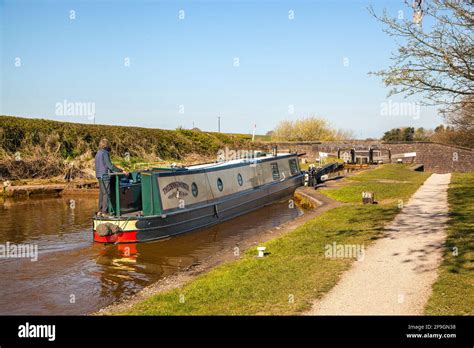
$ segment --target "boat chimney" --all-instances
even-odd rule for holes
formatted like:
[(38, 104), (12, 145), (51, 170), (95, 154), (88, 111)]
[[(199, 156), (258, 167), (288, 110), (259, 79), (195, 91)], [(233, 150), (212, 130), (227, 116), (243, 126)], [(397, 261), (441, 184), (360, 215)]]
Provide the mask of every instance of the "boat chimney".
[(272, 149), (272, 154), (273, 156), (277, 156), (278, 152), (278, 146), (276, 145), (274, 145)]

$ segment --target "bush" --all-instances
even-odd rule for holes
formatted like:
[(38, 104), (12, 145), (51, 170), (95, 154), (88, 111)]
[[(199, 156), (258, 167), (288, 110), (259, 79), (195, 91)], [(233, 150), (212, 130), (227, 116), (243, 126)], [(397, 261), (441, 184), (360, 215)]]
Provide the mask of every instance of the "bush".
[(285, 120), (280, 122), (276, 127), (271, 134), (272, 140), (277, 141), (335, 141), (348, 139), (353, 137), (351, 132), (335, 129), (331, 127), (330, 123), (326, 120), (314, 117), (309, 117), (300, 120), (292, 121)]

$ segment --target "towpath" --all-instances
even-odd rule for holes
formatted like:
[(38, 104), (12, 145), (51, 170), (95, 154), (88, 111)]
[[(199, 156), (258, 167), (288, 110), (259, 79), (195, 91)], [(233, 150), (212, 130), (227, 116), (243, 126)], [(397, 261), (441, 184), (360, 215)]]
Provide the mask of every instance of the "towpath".
[(423, 313), (424, 307), (431, 294), (431, 287), (437, 276), (437, 270), (442, 258), (442, 247), (446, 237), (445, 230), (448, 210), (447, 191), (452, 174), (432, 174), (415, 193), (394, 220), (387, 226), (383, 237), (366, 249), (364, 259), (355, 261), (351, 269), (344, 274), (338, 284), (321, 299), (314, 303), (308, 315), (415, 315)]

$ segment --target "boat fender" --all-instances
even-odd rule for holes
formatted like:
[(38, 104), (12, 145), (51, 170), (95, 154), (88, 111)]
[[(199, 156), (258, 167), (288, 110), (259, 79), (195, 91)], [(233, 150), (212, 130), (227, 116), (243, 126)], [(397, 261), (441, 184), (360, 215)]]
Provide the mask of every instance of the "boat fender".
[(114, 224), (107, 222), (98, 225), (96, 231), (99, 236), (108, 236), (114, 234), (115, 234), (121, 231), (120, 227)]

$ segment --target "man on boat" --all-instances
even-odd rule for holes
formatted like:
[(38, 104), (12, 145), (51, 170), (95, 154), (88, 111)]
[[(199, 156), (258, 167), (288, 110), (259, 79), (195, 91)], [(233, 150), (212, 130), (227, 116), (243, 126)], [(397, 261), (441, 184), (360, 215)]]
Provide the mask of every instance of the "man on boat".
[(108, 214), (108, 205), (110, 190), (110, 178), (109, 174), (112, 173), (124, 172), (124, 174), (128, 174), (122, 170), (124, 169), (119, 168), (112, 164), (110, 157), (110, 143), (106, 138), (102, 138), (99, 143), (99, 149), (95, 157), (95, 165), (96, 177), (99, 182), (100, 191), (99, 196), (99, 210), (97, 215), (104, 216)]

